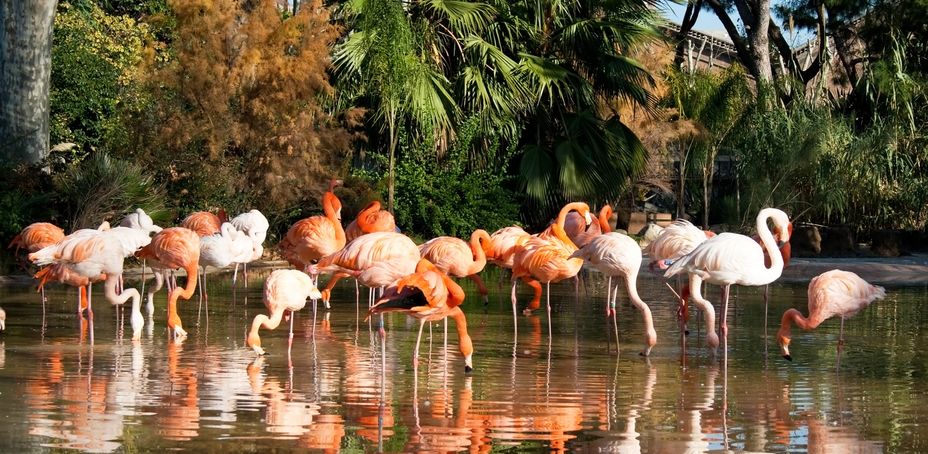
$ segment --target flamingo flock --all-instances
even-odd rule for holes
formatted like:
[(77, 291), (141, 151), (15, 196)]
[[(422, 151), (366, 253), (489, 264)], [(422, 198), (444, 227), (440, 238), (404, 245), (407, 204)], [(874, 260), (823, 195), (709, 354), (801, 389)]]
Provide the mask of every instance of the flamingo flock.
[[(584, 263), (608, 277), (605, 311), (619, 337), (615, 310), (619, 286), (612, 286), (612, 277), (624, 281), (630, 302), (639, 312), (644, 324), (643, 356), (650, 355), (658, 340), (651, 308), (638, 293), (637, 280), (644, 257), (638, 242), (623, 233), (613, 232), (609, 222), (614, 210), (607, 204), (593, 218), (589, 205), (580, 201), (566, 204), (549, 227), (534, 235), (515, 225), (491, 233), (477, 228), (467, 240), (443, 236), (418, 244), (398, 230), (393, 216), (374, 201), (367, 205), (347, 227), (342, 227), (342, 204), (334, 191), (342, 182), (332, 179), (322, 197), (323, 213), (296, 221), (285, 233), (276, 248), (295, 269), (274, 271), (264, 282), (264, 303), (269, 313), (255, 316), (244, 343), (260, 356), (264, 353), (258, 331), (275, 329), (283, 320), (290, 320), (290, 341), (293, 337), (293, 313), (302, 309), (308, 299), (322, 299), (327, 306), (337, 280), (349, 276), (368, 289), (368, 316), (400, 310), (421, 322), (413, 361), (415, 366), (424, 322), (452, 319), (456, 325), (466, 372), (473, 370), (473, 343), (467, 329), (465, 292), (452, 278), (473, 279), (485, 305), (489, 294), (479, 274), (488, 264), (511, 270), (511, 305), (517, 330), (519, 314), (516, 290), (519, 280), (533, 288), (533, 296), (521, 312), (527, 316), (540, 308), (542, 292), (546, 294), (549, 334), (551, 330), (550, 284), (576, 278)], [(114, 306), (131, 302), (132, 340), (139, 340), (143, 323), (140, 291), (122, 285), (124, 259), (134, 256), (146, 261), (155, 272), (155, 284), (147, 289), (148, 318), (153, 317), (153, 294), (167, 283), (167, 331), (176, 339), (188, 336), (177, 310), (178, 301), (190, 299), (199, 285), (206, 302), (205, 267), (224, 268), (234, 266), (233, 285), (240, 265), (244, 265), (247, 286), (247, 264), (262, 257), (270, 223), (259, 210), (251, 210), (227, 221), (225, 213), (195, 212), (184, 218), (179, 227), (160, 228), (142, 209), (129, 213), (117, 228), (105, 223), (98, 229), (81, 229), (66, 236), (63, 230), (46, 222), (29, 225), (9, 245), (27, 251), (30, 262), (42, 267), (36, 275), (41, 290), (47, 282), (60, 282), (80, 288), (78, 312), (92, 323), (93, 313), (87, 288), (94, 281), (104, 281), (104, 297)], [(730, 286), (763, 286), (778, 280), (789, 256), (788, 245), (792, 226), (786, 213), (773, 207), (759, 211), (756, 220), (757, 242), (742, 234), (705, 232), (680, 219), (661, 231), (644, 250), (649, 269), (662, 271), (664, 277), (685, 276), (687, 284), (681, 291), (677, 312), (685, 324), (690, 299), (701, 310), (705, 319), (707, 344), (714, 350), (720, 343), (714, 306), (703, 296), (703, 282), (721, 286), (720, 335), (727, 338)], [(809, 286), (809, 318), (792, 308), (784, 314), (777, 338), (785, 358), (789, 359), (790, 326), (812, 329), (828, 318), (838, 316), (843, 321), (886, 293), (853, 274), (834, 269), (815, 278)], [(183, 269), (188, 279), (183, 287), (177, 286), (173, 271)], [(322, 292), (317, 279), (323, 274), (332, 275)]]

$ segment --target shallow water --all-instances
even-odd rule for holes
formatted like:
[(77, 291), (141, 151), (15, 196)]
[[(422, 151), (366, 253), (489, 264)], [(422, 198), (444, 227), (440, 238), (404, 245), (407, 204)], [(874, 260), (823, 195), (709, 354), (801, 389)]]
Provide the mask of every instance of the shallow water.
[[(314, 325), (311, 304), (296, 316), (294, 344), (287, 355), (287, 324), (261, 335), (268, 357), (258, 358), (244, 346), (245, 332), (255, 314), (263, 311), (260, 274), (254, 273), (249, 289), (231, 290), (227, 276), (211, 277), (209, 308), (198, 319), (196, 298), (178, 305), (189, 336), (182, 342), (169, 342), (165, 320), (163, 291), (157, 296), (154, 324), (147, 323), (141, 342), (131, 343), (128, 322), (120, 329), (116, 310), (103, 301), (102, 288), (95, 289), (93, 343), (76, 316), (76, 290), (56, 286), (50, 293), (43, 328), (42, 304), (32, 288), (0, 287), (0, 303), (7, 311), (7, 331), (0, 336), (0, 452), (67, 450), (99, 452), (152, 450), (239, 451), (308, 449), (331, 451), (448, 451), (533, 450), (679, 453), (729, 450), (780, 452), (928, 452), (928, 407), (919, 404), (928, 390), (925, 356), (926, 287), (890, 288), (886, 297), (845, 324), (846, 345), (839, 358), (836, 346), (840, 321), (831, 319), (812, 332), (793, 331), (792, 364), (779, 357), (774, 337), (782, 312), (789, 307), (805, 307), (805, 286), (773, 286), (767, 343), (760, 288), (734, 289), (728, 346), (715, 354), (705, 347), (704, 332), (694, 311), (684, 353), (674, 315), (672, 295), (660, 279), (643, 275), (638, 288), (654, 313), (659, 342), (648, 359), (641, 357), (642, 321), (623, 294), (619, 311), (619, 354), (604, 317), (603, 277), (589, 274), (578, 298), (571, 282), (552, 286), (553, 336), (548, 335), (547, 315), (518, 316), (518, 339), (514, 338), (508, 284), (497, 290), (497, 273), (485, 276), (491, 289), (490, 304), (485, 308), (468, 280), (462, 284), (469, 296), (464, 308), (475, 347), (475, 371), (465, 375), (453, 323), (449, 327), (447, 351), (442, 348), (443, 324), (426, 327), (417, 374), (411, 360), (419, 323), (395, 313), (386, 317), (386, 339), (356, 311), (354, 286), (348, 281), (338, 285), (331, 312), (320, 308)], [(520, 286), (520, 305), (528, 299), (528, 289)], [(718, 290), (712, 287), (708, 299), (718, 300)]]

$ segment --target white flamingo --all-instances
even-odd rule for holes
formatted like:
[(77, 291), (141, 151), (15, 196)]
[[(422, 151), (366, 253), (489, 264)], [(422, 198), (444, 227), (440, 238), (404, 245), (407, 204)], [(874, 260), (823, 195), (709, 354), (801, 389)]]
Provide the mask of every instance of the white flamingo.
[[(711, 304), (701, 296), (702, 281), (722, 286), (723, 313), (721, 323), (721, 334), (727, 337), (727, 320), (729, 289), (732, 284), (751, 286), (761, 286), (771, 283), (780, 277), (783, 267), (783, 260), (776, 241), (767, 224), (767, 219), (772, 219), (775, 226), (779, 228), (781, 242), (787, 242), (789, 238), (788, 230), (789, 218), (783, 211), (773, 208), (764, 208), (758, 215), (756, 221), (756, 231), (761, 240), (763, 247), (748, 236), (731, 233), (722, 233), (700, 244), (689, 254), (681, 258), (668, 268), (664, 277), (670, 277), (686, 271), (689, 275), (689, 285), (694, 302), (703, 310), (707, 328), (707, 341), (712, 348), (719, 346), (719, 340), (714, 327), (715, 313)], [(771, 258), (771, 266), (767, 268), (764, 262), (764, 249)]]

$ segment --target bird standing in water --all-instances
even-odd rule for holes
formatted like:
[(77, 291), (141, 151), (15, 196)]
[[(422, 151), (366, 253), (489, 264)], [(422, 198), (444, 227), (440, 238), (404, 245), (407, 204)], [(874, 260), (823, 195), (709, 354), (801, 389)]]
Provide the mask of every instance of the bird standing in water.
[(831, 270), (813, 278), (808, 287), (808, 318), (803, 316), (800, 311), (794, 308), (788, 309), (783, 315), (777, 337), (783, 358), (792, 361), (788, 348), (791, 340), (791, 325), (795, 325), (804, 330), (812, 330), (829, 318), (837, 316), (841, 318), (841, 325), (839, 337), (839, 349), (843, 342), (844, 319), (851, 317), (874, 301), (885, 297), (885, 288), (871, 285), (854, 273), (840, 270)]

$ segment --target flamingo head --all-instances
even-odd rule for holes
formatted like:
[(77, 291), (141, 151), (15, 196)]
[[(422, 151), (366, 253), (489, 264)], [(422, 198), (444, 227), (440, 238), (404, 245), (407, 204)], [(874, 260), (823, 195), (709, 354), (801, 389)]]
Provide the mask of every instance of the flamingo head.
[(784, 359), (789, 360), (787, 361), (792, 361), (792, 358), (789, 352), (789, 346), (791, 339), (787, 336), (782, 334), (778, 334), (777, 338), (781, 353)]

